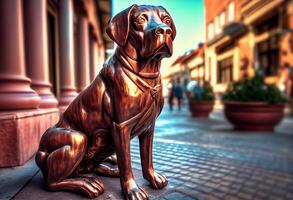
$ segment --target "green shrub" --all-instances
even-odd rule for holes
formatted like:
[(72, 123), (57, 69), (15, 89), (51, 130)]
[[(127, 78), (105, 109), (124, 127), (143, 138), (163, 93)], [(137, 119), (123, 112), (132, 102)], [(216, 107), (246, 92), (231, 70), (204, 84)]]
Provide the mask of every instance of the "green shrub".
[(246, 78), (242, 80), (230, 84), (227, 90), (224, 94), (222, 99), (225, 101), (230, 101), (251, 102), (266, 102), (276, 104), (280, 103), (283, 104), (287, 102), (288, 100), (284, 94), (274, 85), (270, 85), (265, 83), (264, 81), (264, 77), (261, 73), (257, 73), (253, 78)]
[(213, 90), (211, 86), (208, 82), (204, 82), (204, 83), (202, 87), (198, 86), (195, 86), (190, 92), (189, 90), (190, 96), (189, 94), (189, 99), (193, 101), (212, 101), (216, 98), (215, 97)]

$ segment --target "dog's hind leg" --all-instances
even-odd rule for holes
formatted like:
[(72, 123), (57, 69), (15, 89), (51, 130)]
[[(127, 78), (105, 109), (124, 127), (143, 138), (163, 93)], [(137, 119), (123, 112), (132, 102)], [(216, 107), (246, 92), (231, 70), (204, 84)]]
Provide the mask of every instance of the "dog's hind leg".
[(40, 145), (39, 152), (49, 152), (47, 158), (46, 166), (47, 182), (48, 188), (53, 191), (58, 190), (68, 190), (82, 192), (87, 196), (91, 198), (97, 197), (99, 195), (104, 192), (104, 186), (97, 178), (93, 177), (79, 177), (78, 174), (73, 173), (83, 158), (87, 148), (87, 137), (83, 133), (76, 131), (68, 129), (62, 128), (51, 128), (46, 132), (42, 138)]
[(49, 188), (52, 190), (69, 190), (73, 191), (80, 192), (89, 197), (90, 198), (94, 198), (98, 196), (104, 192), (104, 187), (103, 185), (97, 178), (93, 177), (75, 177), (77, 178), (72, 178), (66, 179), (62, 181), (49, 184)]

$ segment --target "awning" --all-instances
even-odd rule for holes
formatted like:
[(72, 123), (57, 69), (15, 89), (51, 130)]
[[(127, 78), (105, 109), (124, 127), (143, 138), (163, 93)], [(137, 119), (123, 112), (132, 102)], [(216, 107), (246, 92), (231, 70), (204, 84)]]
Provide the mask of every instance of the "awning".
[(223, 29), (223, 32), (211, 40), (207, 42), (207, 46), (210, 46), (214, 44), (224, 38), (228, 36), (230, 40), (234, 40), (245, 33), (246, 33), (247, 29), (246, 25), (245, 25), (242, 23), (238, 23), (234, 22), (234, 23), (227, 24)]

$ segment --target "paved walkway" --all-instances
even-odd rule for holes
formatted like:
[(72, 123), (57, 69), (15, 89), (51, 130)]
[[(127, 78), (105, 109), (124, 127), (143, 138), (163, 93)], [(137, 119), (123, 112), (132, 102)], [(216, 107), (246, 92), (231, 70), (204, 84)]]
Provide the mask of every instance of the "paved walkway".
[[(207, 200), (222, 199), (226, 200), (239, 199), (247, 200), (260, 199), (264, 200), (293, 199), (293, 119), (288, 117), (279, 125), (274, 133), (253, 133), (235, 132), (225, 120), (221, 112), (217, 111), (213, 113), (209, 119), (198, 119), (192, 118), (187, 110), (170, 112), (165, 108), (157, 121), (153, 156), (155, 168), (167, 176), (170, 183), (166, 189), (159, 191), (152, 190), (141, 176), (138, 142), (135, 138), (132, 143), (132, 156), (133, 166), (137, 180), (151, 195), (151, 199), (179, 200), (203, 199)], [(44, 190), (42, 176), (32, 161), (24, 166), (11, 169), (0, 169), (0, 199), (8, 199), (14, 195), (14, 199), (85, 199), (81, 196), (66, 192), (51, 193)], [(119, 180), (114, 178), (102, 178), (106, 186), (106, 193), (97, 199), (122, 199), (119, 184)]]

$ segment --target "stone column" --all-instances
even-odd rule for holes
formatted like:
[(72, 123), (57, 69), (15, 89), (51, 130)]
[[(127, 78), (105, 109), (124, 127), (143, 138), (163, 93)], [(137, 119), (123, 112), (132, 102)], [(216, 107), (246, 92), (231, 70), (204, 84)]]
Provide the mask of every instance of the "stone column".
[(78, 64), (76, 65), (77, 75), (78, 80), (77, 81), (77, 91), (79, 92), (81, 91), (89, 84), (90, 80), (90, 70), (89, 41), (89, 23), (83, 11), (79, 16), (78, 21), (78, 49), (77, 47), (78, 53)]
[(60, 65), (61, 71), (60, 75), (61, 83), (61, 95), (59, 103), (60, 107), (65, 107), (69, 105), (73, 99), (77, 96), (75, 84), (74, 58), (74, 38), (73, 25), (74, 27), (73, 19), (74, 15), (73, 2), (72, 0), (60, 0), (60, 25), (59, 29), (60, 33)]
[(96, 76), (98, 72), (98, 48), (96, 38), (93, 36), (91, 36), (90, 47), (90, 78), (91, 82)]
[(57, 100), (51, 91), (51, 86), (49, 79), (48, 41), (47, 26), (47, 7), (46, 9), (47, 2), (43, 0), (36, 1), (34, 0), (27, 0), (24, 2), (25, 24), (25, 32), (26, 66), (27, 74), (32, 81), (32, 88), (38, 93), (41, 98), (40, 108), (49, 108), (56, 107), (58, 103)]
[(105, 61), (105, 50), (103, 46), (101, 45), (99, 45), (98, 49), (99, 55), (99, 59), (100, 67), (102, 68)]
[(102, 68), (102, 67), (104, 63), (100, 65), (99, 58), (99, 48), (97, 40), (94, 44), (94, 62), (95, 66), (94, 64), (95, 70), (95, 74), (97, 75)]
[(24, 42), (23, 30), (22, 7), (22, 0), (0, 0), (0, 25), (1, 29), (0, 34), (0, 110), (7, 110), (26, 109), (37, 108), (40, 103), (40, 98), (37, 93), (30, 88), (30, 79), (26, 77), (25, 72)]

